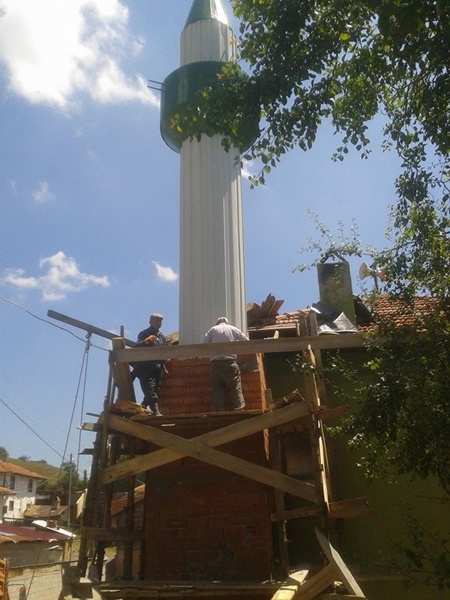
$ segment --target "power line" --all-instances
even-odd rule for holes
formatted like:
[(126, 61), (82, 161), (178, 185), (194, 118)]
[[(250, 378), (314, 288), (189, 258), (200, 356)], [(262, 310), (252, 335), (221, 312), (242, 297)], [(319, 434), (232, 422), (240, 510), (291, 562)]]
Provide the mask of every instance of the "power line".
[(0, 398), (0, 402), (20, 421), (35, 435), (62, 459), (64, 460), (64, 456), (61, 454), (54, 448), (41, 436), (18, 415), (2, 398)]
[[(86, 340), (78, 336), (68, 329), (60, 326), (48, 320), (38, 316), (34, 314), (19, 304), (1, 295), (0, 294), (0, 299), (9, 304), (22, 310), (29, 315), (34, 318), (68, 333), (80, 341), (82, 341), (84, 344)], [(108, 352), (108, 349), (101, 347), (91, 343), (91, 347), (92, 346), (100, 350)]]

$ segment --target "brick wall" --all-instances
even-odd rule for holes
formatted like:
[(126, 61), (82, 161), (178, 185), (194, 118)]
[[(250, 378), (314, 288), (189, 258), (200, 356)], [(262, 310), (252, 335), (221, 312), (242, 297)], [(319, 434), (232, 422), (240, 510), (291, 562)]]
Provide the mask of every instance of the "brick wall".
[[(159, 394), (162, 413), (170, 415), (200, 413), (213, 411), (211, 392), (209, 378), (209, 358), (194, 358), (192, 359), (172, 359), (166, 364), (169, 374), (165, 374)], [(239, 359), (241, 370), (242, 387), (247, 409), (258, 409), (265, 408), (265, 380), (261, 356), (244, 356)]]
[[(202, 462), (187, 457), (146, 473), (145, 528), (142, 577), (146, 579), (200, 581), (204, 580), (263, 581), (272, 578), (273, 567), (271, 523), (272, 493), (271, 488)], [(170, 375), (166, 378), (160, 394), (163, 414), (186, 414), (213, 411), (208, 375), (209, 359), (171, 360), (168, 366)], [(261, 357), (251, 356), (241, 361), (242, 383), (247, 410), (266, 408), (265, 380)], [(265, 433), (261, 432), (221, 447), (220, 450), (267, 467), (267, 442)], [(200, 430), (190, 431), (187, 424), (182, 431), (177, 423), (177, 434), (186, 437), (201, 434)]]

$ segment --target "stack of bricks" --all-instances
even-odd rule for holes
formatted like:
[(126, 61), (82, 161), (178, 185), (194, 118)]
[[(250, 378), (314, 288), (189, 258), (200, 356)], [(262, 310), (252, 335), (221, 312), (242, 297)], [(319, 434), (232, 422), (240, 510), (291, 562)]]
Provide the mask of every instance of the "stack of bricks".
[[(272, 488), (193, 458), (186, 457), (147, 472), (141, 578), (148, 580), (179, 581), (264, 581), (273, 577), (273, 559), (272, 526), (270, 516), (273, 506)], [(170, 360), (169, 373), (160, 392), (162, 410), (165, 415), (176, 415), (212, 412), (208, 359)], [(241, 358), (243, 389), (247, 410), (265, 408), (265, 380), (261, 356)], [(220, 451), (258, 465), (268, 466), (266, 432), (260, 432), (219, 447)], [(192, 431), (187, 423), (178, 420), (172, 433), (189, 438), (201, 434), (203, 430)], [(208, 425), (207, 418), (201, 428), (220, 428), (222, 424)]]
[[(164, 415), (196, 414), (214, 411), (209, 378), (209, 358), (192, 358), (190, 359), (172, 359), (166, 363), (168, 373), (164, 374), (162, 385), (159, 392), (160, 406)], [(242, 388), (246, 404), (246, 410), (265, 408), (265, 398), (266, 394), (264, 373), (261, 355), (240, 357), (239, 362), (241, 369)]]

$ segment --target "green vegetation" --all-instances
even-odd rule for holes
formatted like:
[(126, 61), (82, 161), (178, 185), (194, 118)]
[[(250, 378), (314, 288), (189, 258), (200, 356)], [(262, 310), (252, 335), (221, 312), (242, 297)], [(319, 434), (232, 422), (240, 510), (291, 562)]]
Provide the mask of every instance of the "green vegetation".
[[(424, 311), (416, 312), (407, 327), (398, 327), (395, 322), (379, 323), (374, 334), (388, 341), (367, 359), (365, 368), (371, 375), (371, 385), (355, 387), (356, 410), (343, 427), (352, 444), (365, 454), (361, 464), (369, 478), (401, 474), (417, 478), (437, 477), (445, 499), (450, 493), (450, 272), (450, 122), (450, 4), (443, 0), (320, 0), (236, 0), (231, 4), (240, 21), (240, 63), (227, 65), (220, 76), (220, 85), (204, 91), (176, 126), (192, 137), (209, 131), (209, 126), (225, 135), (224, 145), (233, 142), (242, 122), (259, 113), (260, 133), (245, 158), (260, 160), (261, 168), (252, 185), (261, 185), (286, 152), (295, 148), (306, 151), (314, 145), (321, 124), (333, 127), (338, 140), (333, 158), (341, 162), (352, 149), (368, 160), (371, 152), (370, 128), (382, 121), (382, 149), (396, 153), (402, 162), (395, 186), (397, 201), (392, 210), (392, 226), (388, 234), (390, 246), (375, 253), (372, 267), (383, 270), (388, 280), (384, 289), (402, 301), (406, 313), (417, 294), (427, 294), (434, 299)], [(448, 546), (445, 542), (440, 556), (433, 550), (429, 557), (433, 565), (426, 583), (442, 588), (450, 586)], [(403, 546), (403, 555), (408, 558), (410, 571), (428, 564), (425, 554), (432, 545), (415, 538)], [(322, 249), (319, 260), (360, 252), (354, 244)], [(241, 68), (245, 62), (249, 68), (248, 74)]]

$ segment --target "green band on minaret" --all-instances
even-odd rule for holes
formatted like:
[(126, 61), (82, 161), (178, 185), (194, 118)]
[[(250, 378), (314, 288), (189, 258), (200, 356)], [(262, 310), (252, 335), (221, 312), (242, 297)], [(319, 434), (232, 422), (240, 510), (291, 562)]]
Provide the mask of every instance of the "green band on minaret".
[(219, 15), (218, 12), (215, 0), (194, 0), (189, 13), (185, 26), (186, 27), (190, 24), (196, 21), (204, 19), (217, 19)]

